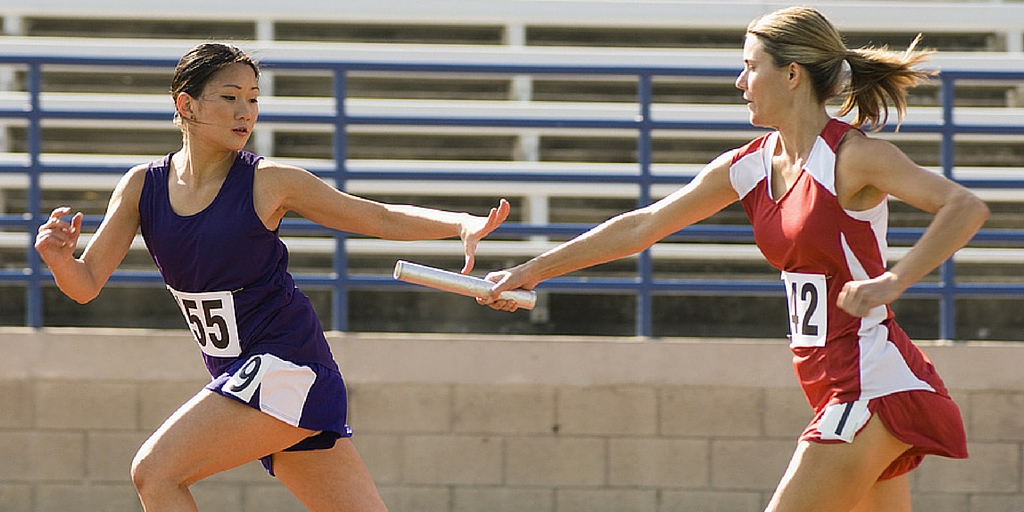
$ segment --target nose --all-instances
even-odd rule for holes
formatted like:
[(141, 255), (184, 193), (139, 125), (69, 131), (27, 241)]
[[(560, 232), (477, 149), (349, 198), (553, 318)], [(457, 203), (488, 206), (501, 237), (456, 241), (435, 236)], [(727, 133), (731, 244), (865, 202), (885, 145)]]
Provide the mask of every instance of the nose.
[(236, 110), (236, 114), (237, 118), (244, 119), (250, 119), (255, 118), (258, 114), (258, 105), (247, 102), (241, 102)]
[(746, 90), (746, 70), (743, 70), (737, 77), (734, 83), (735, 87), (741, 90)]

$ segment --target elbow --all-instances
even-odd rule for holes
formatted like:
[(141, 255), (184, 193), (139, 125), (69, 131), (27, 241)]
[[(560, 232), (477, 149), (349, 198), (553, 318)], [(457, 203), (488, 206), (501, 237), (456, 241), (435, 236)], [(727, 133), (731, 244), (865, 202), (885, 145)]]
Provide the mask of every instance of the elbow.
[(966, 193), (962, 195), (961, 202), (961, 207), (959, 210), (965, 214), (965, 218), (971, 219), (977, 230), (981, 227), (989, 217), (991, 212), (987, 204), (976, 195), (969, 191), (965, 191)]
[(979, 214), (982, 225), (989, 217), (991, 212), (988, 206), (983, 200), (977, 199), (979, 205)]
[(79, 304), (82, 305), (89, 303), (98, 296), (100, 289), (96, 288), (97, 289), (73, 289), (62, 287), (58, 281), (58, 286), (64, 294)]
[(637, 210), (621, 216), (625, 226), (619, 240), (622, 248), (627, 251), (629, 255), (635, 254), (647, 249), (658, 241), (658, 237), (652, 233), (652, 213), (642, 210)]
[(98, 293), (84, 293), (80, 292), (72, 294), (65, 292), (66, 295), (80, 305), (84, 305), (90, 302), (98, 296)]

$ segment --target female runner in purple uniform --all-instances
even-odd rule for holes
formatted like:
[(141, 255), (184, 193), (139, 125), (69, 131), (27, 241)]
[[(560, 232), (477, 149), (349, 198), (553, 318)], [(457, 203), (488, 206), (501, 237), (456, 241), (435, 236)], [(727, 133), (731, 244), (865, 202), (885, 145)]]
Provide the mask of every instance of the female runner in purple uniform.
[(79, 259), (73, 256), (84, 216), (65, 207), (57, 208), (39, 229), (35, 247), (52, 272), (61, 291), (82, 304), (95, 298), (127, 252), (140, 227), (148, 248), (200, 346), (213, 380), (162, 424), (138, 451), (130, 473), (146, 512), (198, 510), (188, 486), (207, 477), (257, 459), (312, 511), (378, 511), (386, 509), (366, 468), (350, 440), (344, 383), (308, 298), (298, 290), (287, 271), (287, 251), (278, 236), (279, 223), (289, 210), (328, 228), (394, 240), (423, 240), (460, 236), (465, 248), (465, 273), (472, 269), (477, 242), (506, 220), (510, 206), (504, 199), (487, 217), (408, 206), (382, 204), (342, 193), (303, 169), (272, 162), (243, 151), (258, 117), (258, 66), (247, 54), (228, 44), (201, 44), (182, 56), (170, 87), (176, 108), (175, 122), (183, 132), (183, 148), (157, 161), (131, 168), (114, 190), (101, 226)]

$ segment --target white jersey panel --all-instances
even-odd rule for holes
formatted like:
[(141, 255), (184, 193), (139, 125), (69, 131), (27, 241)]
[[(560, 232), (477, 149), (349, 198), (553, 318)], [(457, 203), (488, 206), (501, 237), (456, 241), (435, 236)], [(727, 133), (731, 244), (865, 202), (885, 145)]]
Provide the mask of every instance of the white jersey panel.
[[(887, 315), (887, 309), (885, 305), (873, 307), (868, 315), (862, 318), (858, 337), (860, 360), (861, 399), (871, 399), (897, 392), (915, 390), (935, 391), (933, 387), (916, 377), (894, 343), (888, 340), (888, 330), (882, 323)], [(843, 236), (841, 242), (850, 272), (854, 280), (865, 280), (869, 277)]]
[[(771, 156), (774, 151), (763, 149), (745, 155), (730, 166), (730, 181), (739, 198), (743, 198), (760, 182), (765, 179), (767, 170), (771, 168)], [(777, 133), (768, 134), (765, 144), (765, 148), (773, 148)]]
[(810, 154), (804, 165), (804, 171), (810, 174), (816, 182), (820, 184), (834, 196), (836, 195), (834, 174), (836, 156), (826, 141), (820, 135), (815, 141)]

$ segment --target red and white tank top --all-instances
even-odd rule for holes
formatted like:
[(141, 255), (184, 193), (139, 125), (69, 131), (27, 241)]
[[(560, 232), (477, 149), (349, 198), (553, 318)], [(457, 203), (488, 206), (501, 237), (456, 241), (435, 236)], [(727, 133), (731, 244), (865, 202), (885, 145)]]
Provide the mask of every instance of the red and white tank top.
[(891, 308), (879, 305), (863, 318), (850, 315), (836, 306), (839, 292), (847, 281), (874, 278), (885, 272), (888, 211), (886, 201), (866, 211), (844, 210), (836, 197), (835, 180), (836, 150), (845, 133), (853, 127), (833, 118), (819, 135), (797, 181), (788, 191), (775, 193), (771, 189), (772, 158), (779, 138), (775, 132), (763, 136), (738, 149), (730, 168), (730, 179), (753, 226), (756, 243), (768, 261), (782, 272), (789, 306), (790, 339), (796, 373), (811, 405), (818, 410), (829, 404), (876, 398), (901, 391), (920, 390), (945, 392), (945, 388), (928, 359), (894, 323)]

